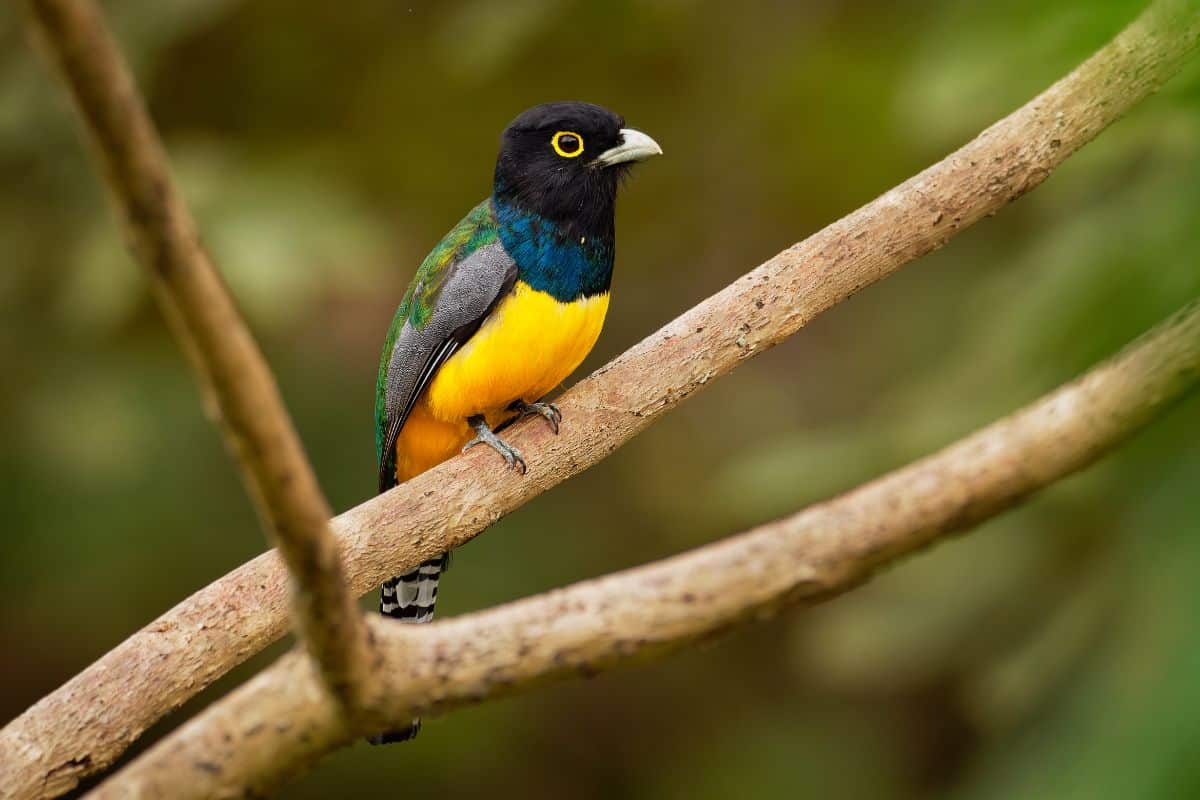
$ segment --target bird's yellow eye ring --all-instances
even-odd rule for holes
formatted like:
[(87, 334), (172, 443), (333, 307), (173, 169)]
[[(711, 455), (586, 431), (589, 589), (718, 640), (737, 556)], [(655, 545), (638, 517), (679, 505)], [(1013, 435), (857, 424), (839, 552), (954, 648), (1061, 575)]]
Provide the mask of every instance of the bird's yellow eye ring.
[(582, 154), (584, 150), (584, 142), (582, 136), (575, 132), (571, 131), (558, 131), (553, 136), (551, 142), (552, 146), (557, 154), (565, 158), (574, 158)]

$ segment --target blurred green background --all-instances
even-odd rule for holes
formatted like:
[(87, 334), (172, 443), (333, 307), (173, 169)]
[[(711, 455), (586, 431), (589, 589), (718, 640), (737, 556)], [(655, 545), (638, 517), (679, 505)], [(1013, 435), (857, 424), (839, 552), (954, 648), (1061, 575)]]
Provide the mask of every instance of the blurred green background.
[[(583, 371), (596, 367), (764, 259), (857, 207), (948, 152), (1058, 78), (1132, 19), (1139, 2), (705, 2), (686, 0), (456, 2), (129, 0), (105, 4), (147, 96), (206, 241), (264, 346), (326, 492), (339, 510), (369, 498), (375, 481), (371, 403), (379, 348), (393, 309), (420, 258), (488, 189), (499, 131), (524, 107), (551, 99), (584, 99), (608, 105), (661, 142), (667, 155), (637, 168), (618, 205), (619, 255), (609, 325)], [(412, 745), (342, 750), (282, 793), (293, 798), (400, 796), (576, 798), (1175, 798), (1200, 795), (1200, 402), (1193, 397), (1115, 456), (963, 539), (938, 547), (827, 606), (787, 615), (661, 663), (550, 689), (433, 719)], [(689, 548), (816, 501), (937, 448), (1067, 380), (1200, 293), (1200, 68), (1196, 64), (1065, 165), (1041, 189), (717, 383), (588, 473), (537, 499), (464, 548), (443, 583), (439, 614), (456, 615)], [(5, 521), (0, 547), (0, 718), (7, 721), (163, 610), (264, 548), (252, 511), (139, 271), (126, 255), (62, 94), (26, 46), (16, 13), (0, 7), (0, 488)], [(189, 704), (192, 712), (277, 655), (280, 644)]]

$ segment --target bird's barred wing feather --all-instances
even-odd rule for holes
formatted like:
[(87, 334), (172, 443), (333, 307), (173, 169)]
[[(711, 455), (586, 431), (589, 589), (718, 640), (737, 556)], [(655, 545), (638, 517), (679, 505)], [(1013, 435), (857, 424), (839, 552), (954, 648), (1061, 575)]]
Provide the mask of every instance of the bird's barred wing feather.
[(396, 440), (416, 401), (440, 368), (477, 330), (501, 298), (510, 292), (516, 280), (516, 265), (499, 240), (490, 201), (485, 201), (470, 212), (439, 244), (422, 263), (393, 320), (381, 358), (376, 401), (376, 427), (379, 462), (379, 492), (385, 491), (396, 483), (394, 471)]

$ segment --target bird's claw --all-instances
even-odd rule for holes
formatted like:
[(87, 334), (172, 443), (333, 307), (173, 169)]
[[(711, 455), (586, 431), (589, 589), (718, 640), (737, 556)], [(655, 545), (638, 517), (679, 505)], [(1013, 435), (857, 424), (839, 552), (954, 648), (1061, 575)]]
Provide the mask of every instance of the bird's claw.
[(521, 416), (539, 416), (545, 419), (550, 426), (554, 434), (558, 434), (562, 418), (562, 414), (555, 404), (547, 402), (524, 403), (520, 399), (511, 404), (510, 409), (517, 412)]
[(467, 421), (476, 430), (476, 436), (465, 444), (462, 449), (464, 453), (473, 447), (480, 444), (486, 444), (498, 453), (504, 458), (508, 468), (517, 469), (524, 475), (527, 471), (527, 466), (520, 452), (495, 434), (481, 417), (472, 417)]

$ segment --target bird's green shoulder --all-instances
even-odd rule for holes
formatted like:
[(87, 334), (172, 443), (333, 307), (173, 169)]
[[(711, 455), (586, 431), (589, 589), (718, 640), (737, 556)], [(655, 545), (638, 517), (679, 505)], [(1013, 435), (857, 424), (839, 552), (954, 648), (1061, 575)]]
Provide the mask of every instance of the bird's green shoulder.
[(485, 200), (470, 211), (455, 227), (451, 229), (426, 257), (420, 265), (412, 282), (402, 300), (392, 327), (396, 333), (406, 320), (419, 329), (427, 323), (442, 285), (451, 268), (477, 250), (496, 241), (498, 235), (496, 220), (490, 200)]
[(446, 234), (421, 263), (396, 312), (389, 328), (382, 352), (377, 381), (376, 416), (377, 444), (381, 446), (383, 433), (386, 429), (386, 404), (387, 372), (395, 342), (407, 322), (419, 330), (426, 325), (435, 307), (440, 290), (452, 268), (477, 250), (495, 242), (498, 237), (496, 218), (490, 200), (483, 200)]

